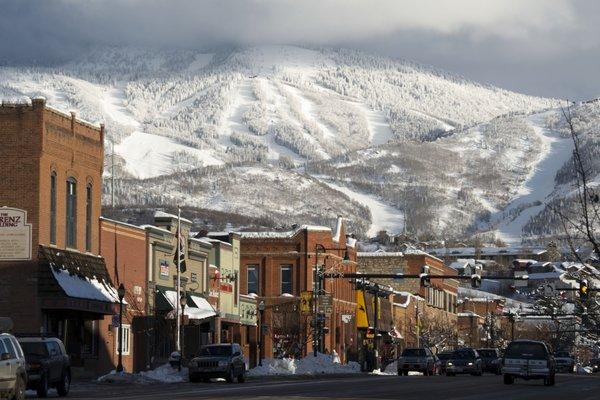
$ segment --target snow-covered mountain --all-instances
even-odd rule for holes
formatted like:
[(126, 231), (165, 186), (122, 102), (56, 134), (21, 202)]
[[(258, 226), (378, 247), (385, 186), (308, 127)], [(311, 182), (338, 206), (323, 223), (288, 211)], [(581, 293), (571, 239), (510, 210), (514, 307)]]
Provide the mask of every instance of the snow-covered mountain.
[(357, 232), (373, 234), (379, 230), (402, 231), (405, 213), (410, 231), (457, 234), (491, 229), (507, 240), (518, 240), (522, 229), (544, 207), (536, 204), (556, 189), (549, 181), (570, 157), (569, 143), (556, 128), (558, 100), (533, 97), (475, 83), (432, 69), (349, 50), (272, 46), (218, 51), (213, 53), (122, 48), (101, 48), (57, 68), (0, 68), (0, 98), (14, 99), (44, 95), (52, 107), (77, 110), (82, 119), (106, 122), (108, 158), (114, 145), (119, 205), (165, 205), (177, 202), (202, 208), (269, 218), (279, 226), (304, 220), (323, 223), (343, 214), (351, 219)]

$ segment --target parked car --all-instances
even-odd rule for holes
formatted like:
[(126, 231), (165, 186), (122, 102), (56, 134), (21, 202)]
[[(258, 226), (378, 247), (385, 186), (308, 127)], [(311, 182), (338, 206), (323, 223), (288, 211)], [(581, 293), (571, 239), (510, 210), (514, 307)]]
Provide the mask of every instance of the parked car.
[(194, 357), (189, 363), (189, 378), (190, 382), (200, 382), (198, 381), (208, 382), (212, 378), (225, 378), (228, 383), (232, 383), (237, 378), (238, 383), (243, 383), (246, 378), (246, 367), (241, 347), (237, 344), (217, 344), (213, 345), (207, 345), (200, 348), (198, 356)]
[(438, 353), (437, 356), (440, 361), (440, 374), (445, 374), (446, 372), (446, 366), (447, 362), (451, 359), (452, 354), (451, 350), (450, 352), (446, 352)]
[(596, 373), (600, 372), (600, 358), (590, 359), (590, 367), (592, 368), (592, 372), (595, 373)]
[(435, 374), (435, 361), (434, 356), (430, 349), (426, 348), (405, 348), (398, 360), (397, 366), (398, 375), (407, 375), (411, 371), (421, 372), (427, 376)]
[(506, 349), (502, 362), (502, 370), (505, 384), (513, 384), (516, 378), (528, 380), (533, 379), (543, 379), (545, 386), (551, 386), (555, 384), (555, 360), (544, 342), (528, 340), (517, 340), (510, 343)]
[(554, 355), (556, 366), (556, 372), (564, 372), (573, 373), (575, 365), (575, 360), (568, 351), (557, 351)]
[(454, 351), (451, 356), (446, 365), (446, 376), (454, 376), (457, 374), (471, 374), (475, 376), (482, 376), (482, 359), (476, 350), (471, 348), (463, 348)]
[(0, 333), (0, 398), (10, 398), (16, 400), (21, 400), (25, 398), (25, 394), (27, 382), (26, 361), (20, 345), (13, 335), (6, 333)]
[(32, 390), (36, 390), (38, 397), (46, 397), (50, 388), (55, 388), (59, 396), (65, 396), (69, 393), (71, 380), (70, 359), (61, 340), (56, 338), (44, 337), (23, 337), (18, 339), (24, 353), (27, 364), (28, 383), (27, 388)]
[(500, 350), (495, 348), (483, 348), (477, 350), (482, 360), (482, 366), (483, 372), (488, 372), (493, 373), (497, 375), (501, 375), (501, 362), (502, 358)]

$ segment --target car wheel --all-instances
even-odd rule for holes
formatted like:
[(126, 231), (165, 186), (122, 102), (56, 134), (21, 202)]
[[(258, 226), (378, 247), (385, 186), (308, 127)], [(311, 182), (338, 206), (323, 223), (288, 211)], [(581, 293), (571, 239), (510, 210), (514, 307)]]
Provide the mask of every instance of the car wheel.
[(246, 379), (245, 368), (244, 370), (239, 376), (238, 374), (237, 381), (239, 383), (244, 383)]
[(547, 386), (554, 386), (555, 384), (555, 377), (556, 376), (552, 375), (547, 378), (544, 378), (544, 385)]
[(64, 372), (60, 382), (57, 387), (57, 391), (59, 396), (67, 396), (69, 392), (70, 388), (71, 378), (70, 373), (68, 370)]
[(210, 378), (203, 378), (200, 380), (204, 383), (209, 383), (211, 382)]
[(13, 400), (21, 400), (25, 399), (25, 390), (26, 390), (25, 386), (25, 382), (21, 376), (17, 376), (17, 378), (15, 384), (14, 392), (13, 396)]
[(447, 371), (446, 376), (451, 377), (455, 376), (455, 374), (450, 372), (448, 372)]
[(225, 379), (227, 383), (233, 383), (235, 376), (234, 378), (234, 374), (233, 367), (230, 367), (229, 371)]
[(504, 384), (509, 385), (514, 383), (514, 377), (510, 375), (506, 374), (505, 373), (503, 380), (504, 380)]
[(36, 387), (37, 395), (38, 397), (43, 398), (47, 397), (48, 393), (48, 382), (46, 374), (42, 375), (39, 383), (37, 389)]
[(404, 372), (403, 370), (403, 375), (406, 376), (408, 376), (408, 372), (410, 371), (405, 370)]
[(190, 374), (189, 377), (189, 382), (193, 383), (197, 383), (201, 381), (200, 377), (196, 374)]

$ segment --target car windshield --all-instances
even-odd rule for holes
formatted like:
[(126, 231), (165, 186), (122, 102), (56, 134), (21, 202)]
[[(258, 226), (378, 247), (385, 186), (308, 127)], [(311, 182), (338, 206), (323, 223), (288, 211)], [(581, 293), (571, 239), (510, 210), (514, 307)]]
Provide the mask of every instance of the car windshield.
[(495, 350), (478, 350), (479, 354), (483, 357), (488, 358), (493, 358), (497, 357), (497, 354)]
[(425, 349), (405, 349), (402, 354), (402, 356), (415, 357), (426, 356), (426, 354)]
[(526, 343), (511, 343), (508, 347), (505, 354), (505, 358), (516, 358), (539, 359), (546, 359), (546, 351), (544, 346), (540, 343)]
[(26, 356), (38, 356), (43, 357), (48, 356), (48, 351), (45, 343), (41, 342), (20, 342), (21, 347), (23, 351)]
[(232, 354), (232, 350), (231, 346), (205, 346), (207, 347), (202, 347), (200, 351), (200, 356), (229, 356)]
[(453, 351), (452, 358), (455, 359), (469, 359), (474, 358), (474, 355), (472, 351), (470, 350), (458, 350), (454, 352)]
[(599, 365), (600, 363), (600, 359), (593, 359), (589, 362), (594, 365)]
[(441, 353), (437, 355), (440, 360), (447, 360), (451, 358), (452, 354), (453, 353)]

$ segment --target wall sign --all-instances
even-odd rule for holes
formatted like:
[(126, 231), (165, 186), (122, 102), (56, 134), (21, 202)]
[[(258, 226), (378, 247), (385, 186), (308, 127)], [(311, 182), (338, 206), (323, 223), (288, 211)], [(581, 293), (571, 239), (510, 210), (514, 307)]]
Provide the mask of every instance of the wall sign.
[(169, 275), (169, 262), (165, 260), (160, 260), (160, 277), (168, 277)]
[(19, 260), (31, 260), (32, 256), (32, 225), (27, 223), (27, 211), (15, 208), (1, 207), (0, 210), (0, 261)]

